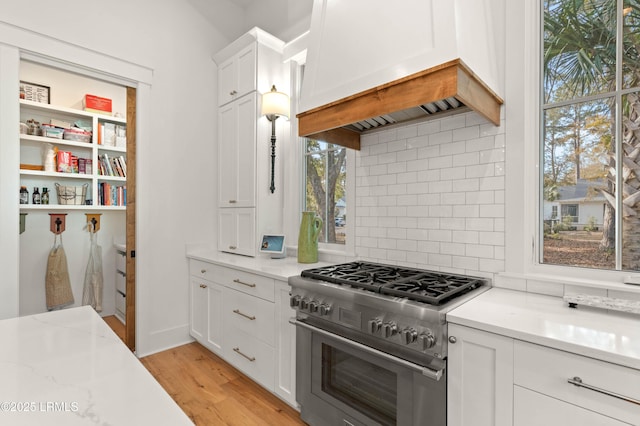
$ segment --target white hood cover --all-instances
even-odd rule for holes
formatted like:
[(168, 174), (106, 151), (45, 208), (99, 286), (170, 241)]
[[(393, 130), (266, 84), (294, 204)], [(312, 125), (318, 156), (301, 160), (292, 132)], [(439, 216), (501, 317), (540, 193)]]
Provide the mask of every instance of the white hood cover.
[[(369, 105), (381, 90), (392, 91), (393, 82), (430, 70), (438, 70), (445, 64), (458, 63), (466, 76), (452, 84), (450, 80), (446, 85), (466, 83), (468, 76), (497, 102), (498, 119), (494, 113), (478, 112), (497, 125), (499, 121), (499, 106), (502, 102), (504, 59), (505, 0), (402, 0), (395, 2), (384, 0), (315, 0), (309, 37), (307, 59), (299, 106), (301, 121), (308, 114), (334, 105), (333, 115), (345, 115), (345, 105), (335, 108), (340, 102), (369, 92), (369, 99), (363, 102)], [(459, 96), (459, 90), (430, 83), (435, 93), (424, 95), (425, 100), (415, 105), (400, 105), (396, 111), (389, 111), (389, 107), (381, 104), (381, 113), (355, 120), (361, 123), (349, 126), (350, 130), (365, 130), (371, 118), (373, 127), (387, 115), (396, 123), (397, 111), (420, 108), (428, 113), (458, 108), (465, 105), (472, 109), (477, 109), (468, 103), (468, 96)], [(312, 134), (352, 124), (352, 122), (321, 129), (314, 128)], [(399, 115), (415, 119), (414, 111)], [(401, 90), (413, 90), (410, 85)]]

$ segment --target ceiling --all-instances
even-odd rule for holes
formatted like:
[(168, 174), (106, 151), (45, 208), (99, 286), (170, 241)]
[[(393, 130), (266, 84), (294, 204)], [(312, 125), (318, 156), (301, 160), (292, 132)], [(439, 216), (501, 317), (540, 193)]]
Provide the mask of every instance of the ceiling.
[(309, 29), (313, 0), (188, 0), (193, 6), (198, 11), (231, 42), (252, 28), (257, 26), (286, 42), (292, 40)]

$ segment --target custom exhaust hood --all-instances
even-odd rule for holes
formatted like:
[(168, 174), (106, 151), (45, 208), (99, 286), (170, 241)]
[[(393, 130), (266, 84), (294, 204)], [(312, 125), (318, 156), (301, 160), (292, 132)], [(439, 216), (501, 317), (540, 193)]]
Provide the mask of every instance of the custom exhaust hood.
[(315, 0), (308, 44), (307, 60), (299, 105), (298, 134), (360, 150), (360, 134), (371, 129), (437, 114), (463, 112), (473, 110), (495, 125), (500, 125), (500, 109), (503, 102), (499, 94), (503, 86), (504, 53), (504, 16), (505, 0), (404, 0), (393, 3), (377, 0)]

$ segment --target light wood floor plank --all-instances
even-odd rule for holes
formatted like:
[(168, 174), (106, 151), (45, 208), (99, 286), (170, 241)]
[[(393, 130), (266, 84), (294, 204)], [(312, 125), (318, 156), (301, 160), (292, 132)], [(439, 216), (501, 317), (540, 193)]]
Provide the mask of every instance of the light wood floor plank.
[[(298, 412), (198, 343), (195, 342), (142, 358), (142, 363), (197, 426), (222, 425), (220, 426), (305, 425)], [(124, 327), (120, 321), (114, 317), (103, 318), (115, 332), (124, 340)]]

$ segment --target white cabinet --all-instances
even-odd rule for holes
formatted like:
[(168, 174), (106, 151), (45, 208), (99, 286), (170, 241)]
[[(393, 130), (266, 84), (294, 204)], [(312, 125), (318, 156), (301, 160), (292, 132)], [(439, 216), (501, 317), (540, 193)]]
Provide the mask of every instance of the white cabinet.
[(289, 306), (289, 287), (287, 282), (221, 265), (190, 259), (189, 263), (191, 292), (190, 299), (190, 332), (191, 336), (268, 390), (274, 393), (294, 407), (297, 406), (295, 399), (295, 327), (287, 322), (295, 314)]
[[(637, 425), (640, 418), (640, 405), (623, 398), (640, 401), (640, 371), (531, 343), (450, 323), (448, 327), (451, 339), (448, 345), (448, 426), (508, 425), (523, 426), (553, 425), (564, 426), (600, 426), (630, 424)], [(569, 380), (581, 381), (586, 387), (573, 385)]]
[[(126, 146), (108, 146), (98, 137), (104, 127), (126, 126), (125, 119), (64, 107), (24, 100), (20, 100), (20, 119), (24, 124), (29, 120), (34, 120), (41, 124), (48, 124), (53, 120), (72, 124), (80, 120), (93, 130), (91, 139), (85, 142), (35, 134), (20, 133), (20, 185), (27, 187), (31, 196), (34, 187), (47, 187), (50, 193), (48, 205), (34, 204), (29, 199), (29, 204), (20, 204), (20, 210), (27, 210), (125, 210), (125, 192), (126, 180), (124, 169), (121, 174), (115, 162), (126, 164)], [(68, 152), (84, 165), (86, 173), (73, 172), (44, 171), (44, 163), (43, 152), (48, 146), (57, 147), (59, 152)], [(78, 196), (72, 198), (65, 204), (58, 203), (55, 183), (76, 189)], [(84, 200), (81, 195), (83, 185), (86, 193)], [(86, 168), (89, 160), (91, 164), (89, 173)], [(104, 169), (99, 165), (108, 163), (108, 167)], [(85, 205), (85, 199), (91, 201)]]
[(256, 68), (257, 55), (255, 42), (251, 44), (218, 66), (218, 105), (223, 105), (241, 97), (250, 92), (256, 90)]
[(223, 286), (206, 278), (210, 278), (214, 275), (209, 271), (210, 265), (203, 262), (191, 261), (190, 266), (190, 332), (191, 336), (210, 350), (219, 355), (222, 355), (223, 348), (222, 343), (223, 335), (222, 337), (223, 324), (222, 320)]
[[(547, 421), (538, 424), (589, 425), (626, 424), (640, 424), (640, 405), (620, 398), (626, 397), (640, 402), (640, 371), (604, 362), (590, 358), (521, 341), (514, 341), (514, 384), (524, 389), (516, 394), (515, 403), (517, 407), (522, 407), (535, 398), (527, 390), (549, 397), (546, 404), (557, 407), (569, 418), (569, 414), (574, 413), (578, 416), (565, 423), (560, 422), (553, 411), (537, 413), (534, 417)], [(522, 424), (517, 420), (516, 425), (525, 425), (532, 424), (525, 414), (515, 412), (517, 419), (522, 419)], [(581, 387), (568, 381), (580, 382)], [(613, 418), (620, 422), (611, 422)], [(583, 419), (582, 423), (576, 419)]]
[[(269, 143), (271, 126), (267, 119), (260, 114), (260, 96), (274, 85), (281, 90), (287, 91), (289, 78), (282, 57), (283, 42), (255, 27), (213, 56), (218, 66), (218, 90), (219, 104), (217, 141), (218, 147), (218, 211), (221, 217), (218, 223), (219, 239), (219, 250), (254, 257), (259, 236), (265, 233), (282, 233), (282, 190), (275, 193), (269, 193), (270, 159)], [(286, 138), (280, 135), (276, 149), (276, 178), (281, 179), (283, 168), (279, 160)], [(254, 223), (250, 226), (242, 219), (247, 219), (249, 212), (236, 211), (232, 213), (224, 209), (255, 208), (253, 212)], [(240, 233), (235, 232), (234, 224), (243, 227)]]
[(448, 426), (507, 426), (512, 424), (513, 378), (513, 340), (509, 338), (449, 323), (448, 330), (450, 338), (448, 346), (447, 407)]
[(296, 333), (295, 326), (289, 323), (289, 320), (295, 316), (295, 312), (290, 306), (290, 288), (287, 282), (281, 281), (276, 281), (275, 295), (276, 313), (276, 360), (275, 393), (281, 398), (293, 406), (297, 406), (295, 385), (296, 377), (296, 344), (295, 346)]
[(219, 113), (219, 169), (218, 190), (220, 207), (255, 207), (256, 203), (256, 130), (258, 114), (257, 107), (257, 95), (255, 92), (220, 108)]
[(256, 208), (220, 208), (218, 215), (218, 249), (221, 251), (249, 256), (254, 256), (256, 248), (255, 229), (256, 224), (255, 213)]
[(126, 253), (117, 248), (115, 256), (116, 257), (115, 286), (115, 315), (121, 322), (125, 323), (126, 319)]

